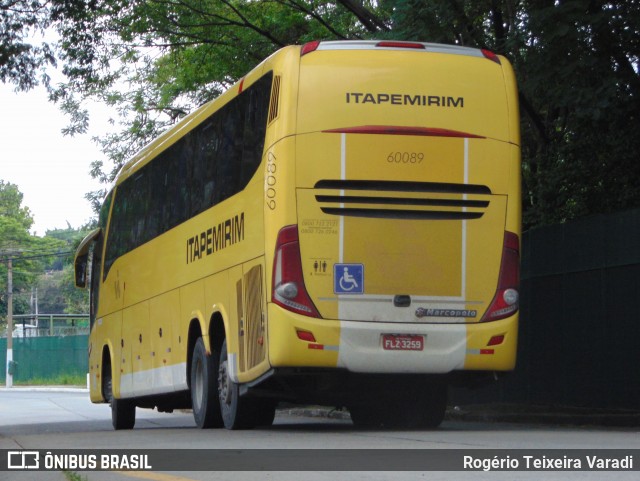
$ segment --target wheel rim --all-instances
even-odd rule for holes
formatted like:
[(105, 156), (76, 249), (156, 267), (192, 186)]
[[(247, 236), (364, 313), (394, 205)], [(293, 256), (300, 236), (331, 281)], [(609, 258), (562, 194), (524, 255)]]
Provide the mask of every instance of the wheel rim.
[(103, 395), (105, 399), (108, 403), (111, 403), (113, 399), (113, 394), (112, 381), (111, 368), (109, 364), (105, 369), (103, 380)]
[(194, 386), (195, 390), (195, 394), (194, 399), (195, 409), (199, 410), (201, 409), (204, 390), (204, 379), (203, 366), (202, 361), (198, 359), (195, 366), (195, 384)]
[(107, 381), (107, 385), (106, 387), (107, 395), (106, 393), (107, 400), (109, 403), (112, 402), (113, 398), (112, 379), (110, 376)]
[(226, 359), (220, 363), (218, 379), (218, 384), (219, 396), (220, 402), (226, 405), (231, 405), (231, 397), (230, 380), (228, 374), (228, 364)]

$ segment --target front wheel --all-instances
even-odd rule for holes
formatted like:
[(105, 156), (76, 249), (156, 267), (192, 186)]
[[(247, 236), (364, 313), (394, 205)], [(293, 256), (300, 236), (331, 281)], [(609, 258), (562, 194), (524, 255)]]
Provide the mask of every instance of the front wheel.
[(108, 358), (104, 366), (102, 390), (103, 390), (103, 397), (110, 403), (112, 418), (112, 425), (115, 430), (124, 430), (133, 429), (135, 422), (136, 406), (134, 400), (128, 399), (116, 399), (113, 395), (113, 384), (111, 367), (111, 363)]
[(115, 430), (126, 430), (133, 429), (135, 422), (136, 406), (134, 401), (130, 399), (117, 399), (113, 398), (111, 403), (112, 417), (112, 424)]

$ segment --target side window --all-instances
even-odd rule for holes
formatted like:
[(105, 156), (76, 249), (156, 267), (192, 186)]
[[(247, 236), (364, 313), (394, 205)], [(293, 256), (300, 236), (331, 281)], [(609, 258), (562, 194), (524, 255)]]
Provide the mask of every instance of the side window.
[(108, 217), (111, 206), (111, 202), (113, 197), (113, 190), (107, 194), (100, 210), (99, 217), (99, 225), (103, 230), (103, 232), (106, 231)]
[(221, 112), (220, 132), (221, 136), (220, 143), (220, 150), (218, 156), (219, 165), (218, 172), (218, 182), (221, 188), (220, 202), (228, 198), (241, 190), (239, 187), (240, 180), (239, 175), (240, 164), (242, 155), (242, 133), (244, 114), (244, 102), (246, 92), (227, 105)]
[(127, 198), (128, 186), (128, 182), (126, 181), (118, 186), (114, 193), (113, 206), (106, 240), (107, 244), (105, 252), (103, 279), (106, 279), (108, 273), (112, 265), (118, 257), (127, 252), (127, 238), (131, 236), (127, 231), (127, 208), (130, 202)]
[(253, 176), (260, 165), (264, 148), (268, 113), (272, 84), (272, 73), (270, 72), (255, 83), (251, 88), (247, 90), (248, 95), (245, 108), (245, 116), (243, 130), (243, 152), (241, 161), (242, 163), (240, 170), (240, 189), (244, 188)]
[(113, 200), (104, 264), (104, 279), (117, 258), (244, 189), (259, 167), (262, 158), (273, 74), (269, 72), (173, 145), (121, 183), (107, 198), (101, 212), (101, 227), (104, 216), (105, 226), (110, 204)]

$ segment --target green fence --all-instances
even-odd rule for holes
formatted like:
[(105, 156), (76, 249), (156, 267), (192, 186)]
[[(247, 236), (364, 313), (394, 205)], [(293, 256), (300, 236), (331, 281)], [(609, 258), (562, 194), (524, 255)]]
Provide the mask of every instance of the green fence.
[[(53, 383), (63, 382), (67, 379), (80, 379), (85, 378), (88, 371), (88, 335), (72, 335), (61, 337), (19, 337), (13, 339), (13, 359), (17, 364), (13, 379), (14, 383), (28, 383), (32, 382)], [(6, 381), (6, 357), (7, 339), (3, 337), (0, 341), (0, 361), (2, 368), (0, 372), (0, 382), (3, 386)]]
[(617, 408), (640, 409), (640, 347), (640, 311), (637, 306), (640, 299), (640, 209), (608, 215), (600, 215), (564, 224), (535, 229), (523, 235), (520, 325), (517, 367), (503, 382), (470, 394), (459, 391), (454, 392), (454, 403), (498, 401), (532, 404), (554, 404), (595, 408)]

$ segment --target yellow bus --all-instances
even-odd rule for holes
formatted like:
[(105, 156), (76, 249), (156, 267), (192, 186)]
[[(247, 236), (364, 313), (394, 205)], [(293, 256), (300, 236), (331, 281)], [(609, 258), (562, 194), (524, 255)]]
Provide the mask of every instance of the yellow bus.
[(91, 288), (90, 395), (92, 402), (110, 402), (115, 429), (133, 428), (136, 408), (192, 409), (198, 427), (248, 428), (272, 423), (278, 401), (348, 407), (355, 425), (437, 427), (444, 417), (448, 385), (514, 369), (517, 339), (520, 232), (520, 149), (517, 94), (513, 70), (506, 59), (487, 51), (428, 43), (380, 41), (325, 41), (287, 47), (270, 56), (215, 101), (201, 107), (147, 146), (121, 169), (103, 204), (98, 228), (83, 240), (76, 253), (76, 285)]

